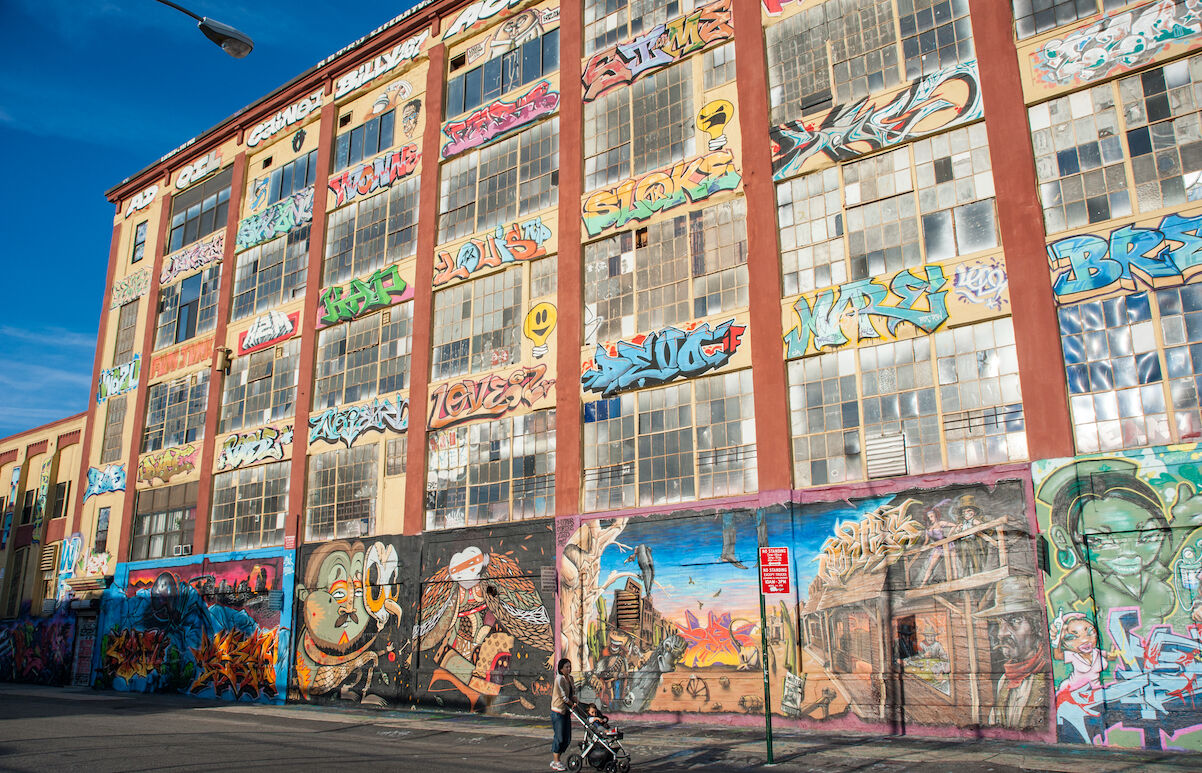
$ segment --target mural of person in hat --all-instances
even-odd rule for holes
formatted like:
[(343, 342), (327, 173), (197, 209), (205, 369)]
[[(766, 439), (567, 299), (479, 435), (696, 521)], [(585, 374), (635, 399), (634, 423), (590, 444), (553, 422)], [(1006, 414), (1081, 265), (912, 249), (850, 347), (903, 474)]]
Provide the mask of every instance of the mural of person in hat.
[(1034, 581), (1029, 577), (1011, 576), (1000, 580), (994, 587), (993, 605), (977, 613), (977, 617), (985, 619), (997, 626), (991, 634), (993, 653), (1002, 660), (1004, 672), (997, 681), (993, 707), (988, 718), (991, 724), (1015, 728), (1028, 728), (1041, 726), (1046, 722), (1051, 665), (1043, 621), (1043, 605), (1037, 596)]
[(938, 639), (939, 631), (928, 621), (923, 624), (921, 631), (922, 640), (918, 646), (918, 653), (921, 658), (937, 662), (932, 664), (931, 669), (932, 673), (947, 673), (949, 660), (948, 654), (944, 646)]
[[(960, 567), (960, 576), (965, 577), (977, 574), (984, 571), (990, 545), (978, 532), (958, 539), (956, 543)], [(955, 531), (956, 534), (964, 534), (984, 524), (981, 508), (977, 505), (974, 494), (965, 494), (957, 498), (955, 512), (958, 520)]]

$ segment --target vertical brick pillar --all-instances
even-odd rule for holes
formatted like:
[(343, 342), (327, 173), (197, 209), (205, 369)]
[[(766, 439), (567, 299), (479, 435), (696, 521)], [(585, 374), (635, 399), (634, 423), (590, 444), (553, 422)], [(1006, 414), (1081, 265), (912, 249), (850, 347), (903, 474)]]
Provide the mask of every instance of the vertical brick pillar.
[(1060, 345), (1059, 329), (1046, 253), (1043, 213), (1038, 195), (1034, 159), (1014, 39), (1010, 4), (993, 0), (969, 0), (974, 42), (980, 68), (981, 90), (985, 108), (987, 134), (992, 155), (999, 228), (1005, 257), (1030, 460), (1074, 454), (1072, 425), (1068, 407), (1066, 378)]

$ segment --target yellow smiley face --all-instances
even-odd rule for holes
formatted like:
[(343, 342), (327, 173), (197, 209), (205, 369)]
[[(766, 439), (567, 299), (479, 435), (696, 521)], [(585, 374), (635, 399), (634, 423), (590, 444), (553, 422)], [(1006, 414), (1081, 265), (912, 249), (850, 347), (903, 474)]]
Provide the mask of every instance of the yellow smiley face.
[(548, 337), (555, 327), (557, 322), (557, 308), (549, 302), (540, 302), (531, 309), (525, 318), (522, 332), (537, 346), (544, 346)]

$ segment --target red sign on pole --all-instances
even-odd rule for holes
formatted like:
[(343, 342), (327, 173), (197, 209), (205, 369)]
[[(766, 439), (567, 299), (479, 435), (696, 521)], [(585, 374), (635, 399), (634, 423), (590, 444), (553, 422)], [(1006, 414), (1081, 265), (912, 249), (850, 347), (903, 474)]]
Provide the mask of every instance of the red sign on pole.
[(760, 570), (762, 590), (763, 594), (777, 594), (790, 593), (790, 574), (789, 547), (760, 547)]

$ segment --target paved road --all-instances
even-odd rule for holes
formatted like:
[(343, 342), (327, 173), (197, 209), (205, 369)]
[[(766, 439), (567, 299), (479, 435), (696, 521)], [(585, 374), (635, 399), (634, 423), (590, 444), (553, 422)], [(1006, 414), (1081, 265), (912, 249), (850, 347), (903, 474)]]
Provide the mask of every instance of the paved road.
[[(547, 771), (549, 723), (451, 714), (345, 711), (299, 707), (269, 707), (201, 702), (173, 696), (133, 696), (91, 691), (0, 685), (0, 771), (156, 771), (267, 770), (399, 770), (431, 773), (478, 771)], [(871, 771), (952, 771), (962, 773), (1044, 770), (1108, 773), (1115, 771), (1196, 771), (1202, 768), (1202, 756), (1169, 754), (1153, 755), (982, 741), (947, 741), (789, 733), (779, 737), (776, 768), (764, 768), (763, 738), (754, 731), (671, 725), (625, 727), (636, 771), (743, 771), (748, 769), (832, 772)]]

